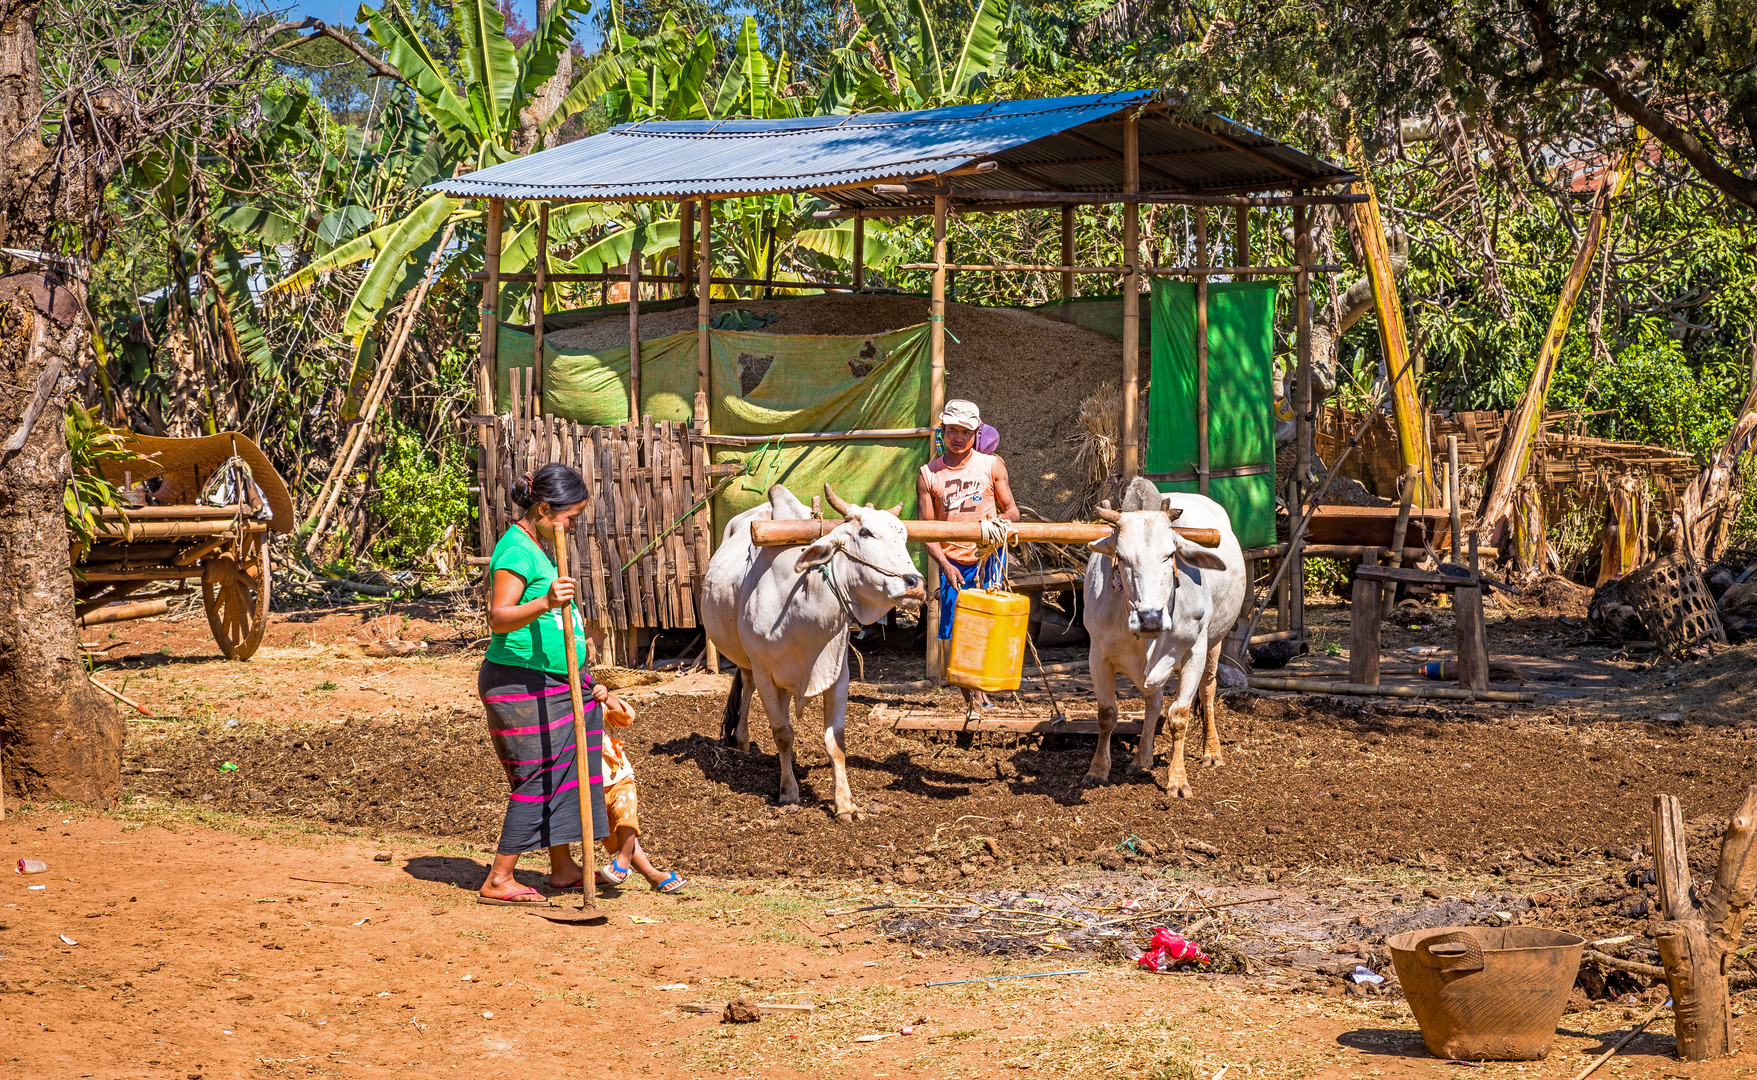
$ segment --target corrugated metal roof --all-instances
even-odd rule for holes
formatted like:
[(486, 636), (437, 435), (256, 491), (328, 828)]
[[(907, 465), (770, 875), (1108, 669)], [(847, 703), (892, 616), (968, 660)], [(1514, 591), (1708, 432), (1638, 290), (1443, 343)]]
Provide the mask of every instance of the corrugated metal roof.
[[(920, 196), (879, 196), (857, 185), (940, 176), (982, 161), (996, 161), (997, 171), (952, 178), (955, 187), (994, 189), (1121, 191), (1122, 109), (1151, 102), (1150, 90), (989, 103), (910, 112), (805, 117), (785, 120), (653, 121), (632, 124), (429, 186), (454, 196), (594, 200), (662, 199), (816, 191), (842, 206), (867, 208), (918, 203)], [(1203, 127), (1177, 120), (1165, 106), (1152, 106), (1140, 122), (1141, 190), (1150, 192), (1227, 193), (1334, 184), (1350, 178), (1348, 171), (1267, 138), (1220, 116), (1202, 117)]]

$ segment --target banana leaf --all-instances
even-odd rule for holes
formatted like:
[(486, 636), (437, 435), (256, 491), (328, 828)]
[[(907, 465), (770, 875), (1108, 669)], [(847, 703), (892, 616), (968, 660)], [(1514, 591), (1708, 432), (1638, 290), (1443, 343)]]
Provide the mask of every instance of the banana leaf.
[(999, 51), (1001, 33), (1007, 21), (1010, 10), (1010, 0), (981, 0), (974, 14), (958, 56), (950, 92), (961, 97), (969, 95), (990, 72)]
[(377, 254), (372, 266), (351, 300), (343, 322), (343, 332), (358, 349), (363, 338), (378, 322), (384, 309), (412, 285), (425, 261), (410, 265), (425, 248), (429, 258), (445, 224), (462, 204), (443, 193), (436, 193), (395, 224)]

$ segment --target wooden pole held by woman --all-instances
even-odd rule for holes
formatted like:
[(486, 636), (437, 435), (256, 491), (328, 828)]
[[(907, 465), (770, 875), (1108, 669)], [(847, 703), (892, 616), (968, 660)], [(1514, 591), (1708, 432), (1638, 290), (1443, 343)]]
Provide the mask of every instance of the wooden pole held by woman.
[[(577, 781), (582, 834), (582, 911), (596, 906), (595, 882), (594, 819), (590, 795), (592, 778), (588, 775), (589, 757), (579, 659), (575, 637), (576, 601), (570, 599), (564, 611), (564, 647), (573, 714)], [(568, 551), (570, 535), (558, 529), (555, 535), (556, 566), (558, 577), (568, 578)]]

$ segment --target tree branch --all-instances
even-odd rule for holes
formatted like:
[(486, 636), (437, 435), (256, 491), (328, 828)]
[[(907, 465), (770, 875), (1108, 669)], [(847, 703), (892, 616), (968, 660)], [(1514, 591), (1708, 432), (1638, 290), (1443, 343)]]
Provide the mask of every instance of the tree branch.
[(1605, 95), (1612, 105), (1690, 163), (1707, 182), (1724, 194), (1750, 207), (1757, 208), (1757, 183), (1743, 177), (1725, 166), (1689, 132), (1674, 124), (1661, 112), (1640, 99), (1609, 74), (1601, 71), (1590, 71), (1582, 78), (1583, 83)]
[(335, 41), (354, 54), (370, 68), (374, 77), (388, 78), (407, 85), (406, 81), (398, 70), (367, 51), (348, 35), (332, 27), (315, 17), (309, 17), (298, 23), (281, 23), (270, 27), (265, 35), (265, 40), (287, 30), (310, 30), (309, 34), (286, 44), (266, 50), (273, 55), (279, 55), (302, 44), (325, 38)]

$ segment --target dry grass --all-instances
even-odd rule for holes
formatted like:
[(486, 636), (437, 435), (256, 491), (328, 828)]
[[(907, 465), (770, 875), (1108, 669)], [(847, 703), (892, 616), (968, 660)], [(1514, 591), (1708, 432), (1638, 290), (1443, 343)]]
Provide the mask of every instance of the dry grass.
[(1073, 468), (1076, 485), (1075, 508), (1077, 516), (1088, 516), (1102, 498), (1109, 480), (1117, 471), (1120, 442), (1121, 397), (1116, 383), (1107, 382), (1082, 401), (1078, 417), (1078, 430), (1067, 440), (1075, 445)]

